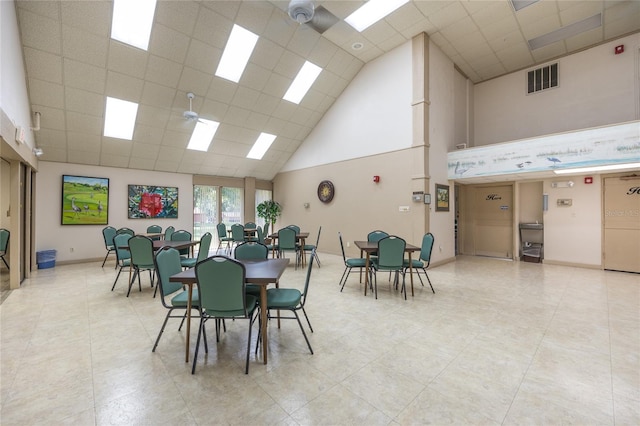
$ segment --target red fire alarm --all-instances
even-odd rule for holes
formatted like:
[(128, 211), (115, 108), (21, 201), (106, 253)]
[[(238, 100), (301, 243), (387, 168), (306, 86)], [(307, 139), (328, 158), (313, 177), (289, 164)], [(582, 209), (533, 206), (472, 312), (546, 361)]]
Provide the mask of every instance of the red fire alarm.
[(589, 176), (584, 178), (584, 183), (587, 184), (592, 184), (593, 182), (593, 177), (592, 177)]
[(380, 182), (380, 176), (375, 175), (374, 177), (373, 175), (373, 182), (378, 183)]
[(614, 48), (615, 55), (620, 54), (624, 52), (624, 45), (619, 45)]

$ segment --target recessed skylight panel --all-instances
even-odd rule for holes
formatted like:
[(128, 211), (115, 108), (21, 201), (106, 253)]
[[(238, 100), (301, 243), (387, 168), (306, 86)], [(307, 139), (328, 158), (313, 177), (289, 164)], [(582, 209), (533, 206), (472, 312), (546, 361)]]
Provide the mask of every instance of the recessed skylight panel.
[(248, 154), (247, 158), (260, 160), (264, 155), (271, 145), (276, 138), (276, 135), (265, 133), (261, 133)]
[(135, 123), (138, 107), (137, 103), (127, 101), (115, 98), (107, 97), (105, 119), (103, 135), (107, 137), (122, 139), (132, 140)]
[(315, 81), (323, 69), (308, 61), (306, 61), (282, 99), (298, 104), (299, 104)]
[(198, 119), (198, 121), (188, 144), (187, 149), (201, 151), (207, 151), (219, 126), (220, 123), (210, 120), (202, 119)]
[(144, 50), (148, 49), (150, 36), (156, 5), (156, 0), (114, 0), (112, 24), (111, 34), (111, 38)]
[(346, 22), (358, 31), (361, 32), (373, 24), (382, 19), (409, 1), (410, 0), (370, 0), (345, 19)]
[(217, 76), (238, 83), (253, 51), (258, 39), (257, 35), (237, 25), (234, 25), (215, 74)]

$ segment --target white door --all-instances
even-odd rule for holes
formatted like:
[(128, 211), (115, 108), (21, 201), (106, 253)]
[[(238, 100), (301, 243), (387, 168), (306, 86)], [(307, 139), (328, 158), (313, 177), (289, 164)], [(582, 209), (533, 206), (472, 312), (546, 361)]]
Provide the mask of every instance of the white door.
[(625, 177), (605, 177), (603, 186), (604, 194), (604, 210), (603, 214), (604, 232), (604, 268), (606, 269), (640, 273), (640, 176)]

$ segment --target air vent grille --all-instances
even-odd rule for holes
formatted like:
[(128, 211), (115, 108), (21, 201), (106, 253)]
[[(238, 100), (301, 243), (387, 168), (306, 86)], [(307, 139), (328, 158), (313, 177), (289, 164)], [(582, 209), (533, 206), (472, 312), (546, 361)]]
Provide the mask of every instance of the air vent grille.
[(553, 88), (558, 86), (558, 64), (555, 63), (533, 70), (527, 72), (527, 93), (529, 94)]

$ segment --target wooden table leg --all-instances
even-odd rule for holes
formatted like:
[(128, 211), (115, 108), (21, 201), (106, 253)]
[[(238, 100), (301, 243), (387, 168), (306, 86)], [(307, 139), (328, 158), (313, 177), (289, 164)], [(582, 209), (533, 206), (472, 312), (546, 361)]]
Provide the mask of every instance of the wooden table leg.
[(266, 285), (261, 285), (260, 288), (261, 325), (262, 346), (263, 356), (263, 362), (266, 366), (267, 362), (267, 348), (268, 344), (267, 333), (267, 290)]
[(191, 320), (192, 298), (192, 290), (193, 284), (188, 284), (188, 291), (187, 312), (187, 316), (186, 339), (186, 345), (185, 362), (187, 363), (189, 362), (190, 342), (190, 330)]

